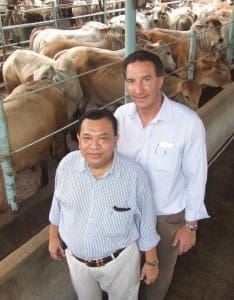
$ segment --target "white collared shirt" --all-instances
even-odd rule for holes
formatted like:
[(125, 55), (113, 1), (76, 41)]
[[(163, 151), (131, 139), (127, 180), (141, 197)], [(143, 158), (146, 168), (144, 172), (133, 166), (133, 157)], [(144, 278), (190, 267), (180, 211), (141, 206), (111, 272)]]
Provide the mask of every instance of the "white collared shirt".
[(185, 220), (192, 221), (209, 217), (204, 204), (204, 199), (207, 176), (207, 156), (205, 140), (205, 130), (202, 121), (195, 112), (183, 105), (170, 100), (164, 95), (163, 103), (160, 110), (156, 116), (147, 126), (143, 127), (134, 103), (130, 103), (121, 106), (116, 110), (115, 115), (118, 120), (119, 132), (120, 135), (117, 148), (119, 152), (133, 158), (141, 164), (149, 175), (151, 180), (156, 205), (157, 215), (165, 215), (174, 214), (185, 209)]

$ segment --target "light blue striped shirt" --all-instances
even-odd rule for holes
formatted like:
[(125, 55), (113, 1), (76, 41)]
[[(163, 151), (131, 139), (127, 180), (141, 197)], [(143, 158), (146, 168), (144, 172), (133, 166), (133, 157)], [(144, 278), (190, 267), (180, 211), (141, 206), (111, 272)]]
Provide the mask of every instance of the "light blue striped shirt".
[[(63, 158), (56, 171), (55, 184), (55, 189), (49, 216), (49, 219), (52, 224), (59, 226), (59, 231), (62, 238), (65, 242), (72, 253), (80, 258), (89, 259), (98, 259), (110, 255), (118, 249), (126, 247), (135, 241), (138, 241), (139, 249), (145, 251), (150, 249), (157, 245), (160, 239), (155, 229), (156, 217), (155, 209), (152, 198), (152, 193), (149, 180), (141, 166), (130, 160), (115, 152), (113, 162), (111, 167), (102, 178), (96, 179), (91, 172), (85, 160), (79, 151), (73, 151)], [(126, 208), (130, 210), (118, 211), (118, 208)], [(113, 208), (117, 206), (117, 210)]]

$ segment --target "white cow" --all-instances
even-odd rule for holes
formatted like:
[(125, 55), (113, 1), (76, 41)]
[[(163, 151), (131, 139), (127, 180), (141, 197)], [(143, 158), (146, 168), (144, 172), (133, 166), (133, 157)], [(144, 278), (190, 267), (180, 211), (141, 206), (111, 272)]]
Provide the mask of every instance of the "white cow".
[(106, 33), (109, 28), (107, 25), (96, 21), (92, 21), (85, 23), (81, 28), (77, 29), (66, 29), (46, 28), (41, 30), (35, 31), (30, 35), (30, 49), (34, 51), (39, 53), (42, 48), (43, 48), (44, 44), (59, 38), (73, 39), (77, 39), (85, 41), (98, 41), (102, 39)]
[(30, 50), (21, 50), (19, 49), (15, 51), (8, 57), (3, 66), (3, 78), (5, 85), (6, 91), (10, 92), (16, 87), (22, 83), (29, 81), (43, 79), (47, 79), (52, 81), (58, 83), (59, 87), (63, 90), (64, 95), (69, 103), (69, 119), (72, 119), (72, 116), (75, 111), (80, 99), (83, 95), (83, 94), (78, 78), (73, 78), (76, 76), (76, 72), (75, 67), (72, 61), (68, 59), (57, 61), (57, 62), (50, 58), (40, 54), (34, 52)]
[(173, 36), (177, 38), (184, 39), (189, 39), (191, 35), (191, 32), (194, 31), (197, 33), (197, 38), (200, 43), (202, 49), (205, 51), (209, 52), (215, 49), (217, 50), (221, 50), (223, 46), (223, 38), (221, 32), (221, 27), (222, 25), (218, 18), (203, 18), (205, 19), (200, 19), (193, 23), (190, 30), (185, 31), (177, 30), (159, 29), (160, 31)]

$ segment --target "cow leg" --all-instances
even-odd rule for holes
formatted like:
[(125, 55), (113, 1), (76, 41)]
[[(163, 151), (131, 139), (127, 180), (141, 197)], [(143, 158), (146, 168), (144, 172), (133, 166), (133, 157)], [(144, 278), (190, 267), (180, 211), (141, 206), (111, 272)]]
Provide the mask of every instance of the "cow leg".
[(42, 188), (48, 185), (49, 181), (48, 168), (48, 161), (45, 159), (40, 162), (41, 173), (40, 182), (40, 188)]
[(55, 135), (52, 147), (50, 149), (50, 153), (52, 157), (59, 161), (59, 160), (69, 152), (68, 147), (66, 142), (66, 138), (67, 130), (63, 130), (62, 132), (58, 133)]

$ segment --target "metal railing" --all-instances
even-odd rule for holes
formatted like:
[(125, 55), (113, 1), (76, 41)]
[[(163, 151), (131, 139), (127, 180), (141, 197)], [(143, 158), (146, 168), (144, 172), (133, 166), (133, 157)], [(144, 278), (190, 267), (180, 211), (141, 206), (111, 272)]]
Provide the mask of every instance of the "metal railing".
[[(4, 180), (6, 188), (7, 197), (7, 201), (10, 206), (12, 211), (18, 211), (18, 206), (15, 199), (15, 185), (14, 174), (12, 166), (10, 160), (10, 158), (13, 153), (10, 152), (9, 145), (8, 135), (7, 130), (7, 126), (5, 120), (3, 105), (3, 101), (0, 100), (0, 159), (1, 167), (3, 171)], [(232, 15), (232, 23), (231, 21), (232, 26), (230, 30), (231, 42), (230, 40), (228, 46), (232, 47), (231, 51), (228, 47), (228, 53), (230, 53), (232, 60), (233, 56), (233, 14)], [(60, 131), (67, 129), (69, 127), (74, 125), (78, 121), (74, 121), (65, 127), (58, 130), (50, 135), (38, 140), (33, 143), (39, 143), (43, 139), (45, 139), (52, 135), (56, 134)], [(50, 24), (55, 21), (53, 20), (49, 21), (27, 24), (23, 24), (23, 28), (24, 27), (34, 26), (40, 24)], [(27, 147), (33, 146), (31, 144), (19, 149), (15, 150), (14, 153), (19, 151), (23, 151)], [(118, 102), (123, 100), (124, 94), (121, 98), (114, 100), (111, 104)], [(193, 71), (190, 70), (188, 76), (193, 78)], [(17, 26), (7, 26), (9, 27), (2, 30), (6, 30), (10, 28), (14, 28)], [(76, 76), (79, 77), (88, 74), (87, 72)], [(191, 54), (190, 60), (196, 61)], [(106, 66), (102, 66), (101, 68), (108, 67)], [(52, 84), (53, 85), (60, 84), (58, 83)], [(197, 37), (192, 37), (193, 40)], [(18, 24), (17, 28), (21, 26)], [(95, 72), (93, 70), (88, 72)], [(57, 13), (53, 14), (57, 16)], [(37, 92), (36, 90), (32, 92)], [(69, 78), (72, 79), (74, 78)]]

